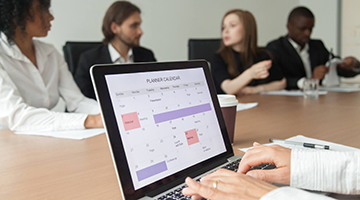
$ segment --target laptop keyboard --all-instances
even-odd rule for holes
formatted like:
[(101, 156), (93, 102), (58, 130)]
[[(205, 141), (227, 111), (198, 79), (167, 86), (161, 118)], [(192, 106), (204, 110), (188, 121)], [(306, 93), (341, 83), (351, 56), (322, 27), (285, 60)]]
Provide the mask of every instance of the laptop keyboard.
[[(189, 196), (184, 196), (182, 193), (182, 189), (186, 187), (186, 185), (185, 185), (181, 187), (176, 189), (176, 190), (170, 192), (157, 199), (158, 200), (191, 200), (191, 197)], [(241, 160), (242, 159), (238, 159), (228, 164), (223, 167), (222, 168), (230, 170), (237, 172), (238, 166)], [(250, 170), (254, 170), (259, 169), (264, 170), (268, 169), (272, 169), (276, 168), (276, 166), (272, 164), (262, 164), (251, 168)], [(200, 178), (199, 178), (195, 180), (199, 182), (200, 180)], [(201, 199), (204, 200), (206, 199)]]
[(227, 169), (232, 171), (237, 172), (238, 167), (241, 160), (242, 159), (237, 159), (239, 160), (236, 160), (230, 163), (223, 167), (221, 168)]
[(275, 165), (271, 164), (263, 164), (253, 167), (252, 166), (250, 170), (260, 170), (258, 169), (263, 170), (274, 169), (277, 167)]
[[(189, 196), (184, 196), (182, 193), (182, 189), (186, 187), (185, 185), (181, 187), (176, 189), (176, 190), (170, 192), (157, 199), (158, 200), (191, 200), (191, 197)], [(238, 168), (239, 162), (240, 164), (241, 158), (230, 163), (223, 167), (222, 168), (234, 171), (236, 172)], [(199, 182), (200, 180), (200, 178), (199, 178), (195, 180)], [(204, 200), (206, 199), (201, 199)]]
[(191, 196), (184, 196), (182, 193), (182, 189), (186, 187), (185, 185), (173, 191), (168, 193), (165, 195), (157, 199), (158, 200), (191, 200)]

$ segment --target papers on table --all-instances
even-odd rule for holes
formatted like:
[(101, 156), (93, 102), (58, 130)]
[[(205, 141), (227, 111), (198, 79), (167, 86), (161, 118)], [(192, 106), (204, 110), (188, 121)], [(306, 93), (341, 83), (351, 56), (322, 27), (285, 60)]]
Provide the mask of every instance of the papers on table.
[(326, 86), (327, 87), (336, 86), (340, 84), (339, 75), (338, 77), (337, 70), (337, 65), (338, 65), (344, 62), (342, 60), (338, 58), (333, 58), (325, 64), (328, 68), (329, 66), (329, 71), (325, 76), (324, 80), (322, 81), (322, 85)]
[(249, 109), (257, 106), (259, 104), (256, 102), (252, 103), (239, 103), (237, 106), (237, 111), (239, 111)]
[[(105, 129), (101, 128), (97, 129), (90, 129), (76, 130), (60, 131), (56, 131), (50, 132), (52, 131), (47, 132), (43, 131), (43, 132), (34, 131), (30, 131), (22, 132), (21, 131), (15, 132), (15, 134), (26, 135), (30, 135), (43, 136), (59, 138), (79, 140), (89, 138), (100, 134), (105, 133)], [(237, 106), (237, 111), (249, 109), (257, 106), (259, 104), (256, 102), (254, 103), (239, 103)]]
[(359, 87), (360, 81), (360, 75), (358, 75), (354, 77), (340, 77), (340, 81), (343, 85), (343, 83), (348, 84), (357, 84)]
[[(315, 144), (326, 145), (330, 146), (330, 150), (333, 151), (356, 151), (360, 150), (360, 149), (339, 144), (325, 141), (307, 137), (301, 135), (297, 135), (297, 136), (292, 137), (285, 140), (297, 142), (303, 142)], [(282, 146), (293, 149), (296, 148), (301, 148), (310, 149), (312, 148), (308, 148), (301, 146), (297, 145), (287, 144), (280, 142), (275, 142), (273, 143), (263, 144), (268, 146), (276, 144)], [(252, 148), (253, 147), (249, 147), (247, 148), (239, 148), (240, 151), (246, 152), (247, 150)]]
[(347, 88), (339, 87), (323, 88), (322, 86), (321, 90), (323, 90), (335, 92), (356, 92), (360, 91), (360, 88)]
[(344, 62), (344, 61), (338, 58), (333, 58), (329, 63), (329, 61), (325, 64), (328, 68), (329, 66), (329, 71), (325, 76), (324, 80), (322, 82), (322, 86), (324, 87), (321, 87), (322, 90), (338, 92), (355, 92), (360, 91), (359, 84), (347, 84), (346, 85), (346, 81), (348, 81), (348, 83), (353, 83), (360, 79), (356, 79), (352, 78), (353, 79), (341, 79), (341, 82), (345, 83), (345, 84), (340, 84), (340, 79), (337, 73), (337, 66), (342, 63)]
[(356, 92), (360, 91), (360, 88), (358, 84), (340, 84), (340, 86), (334, 87), (320, 87), (320, 90), (323, 90), (337, 92)]
[[(303, 92), (299, 90), (282, 90), (278, 91), (272, 91), (262, 92), (259, 94), (266, 95), (273, 95), (290, 96), (303, 96)], [(319, 91), (319, 95), (326, 95), (327, 93), (327, 91)]]
[(26, 132), (15, 132), (15, 134), (30, 135), (45, 136), (58, 138), (71, 139), (79, 140), (92, 137), (100, 134), (105, 133), (105, 129), (101, 128), (96, 128), (98, 129), (94, 129), (74, 130), (63, 131), (43, 132), (36, 132), (38, 131), (30, 132), (32, 131)]

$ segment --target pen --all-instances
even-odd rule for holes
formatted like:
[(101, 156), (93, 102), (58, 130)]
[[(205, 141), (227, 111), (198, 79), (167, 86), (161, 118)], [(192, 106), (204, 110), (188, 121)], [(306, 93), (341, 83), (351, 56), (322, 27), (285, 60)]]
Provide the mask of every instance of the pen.
[(299, 145), (304, 147), (311, 148), (321, 149), (330, 150), (330, 147), (328, 145), (324, 145), (308, 143), (298, 142), (283, 140), (275, 139), (271, 139), (270, 137), (269, 141), (272, 142), (281, 142), (286, 144)]

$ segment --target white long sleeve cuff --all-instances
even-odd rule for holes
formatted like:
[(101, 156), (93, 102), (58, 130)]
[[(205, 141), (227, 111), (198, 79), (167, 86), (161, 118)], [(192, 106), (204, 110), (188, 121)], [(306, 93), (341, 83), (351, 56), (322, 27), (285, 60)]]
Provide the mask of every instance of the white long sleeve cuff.
[(313, 193), (309, 192), (299, 189), (288, 187), (280, 187), (270, 192), (263, 196), (260, 200), (302, 200), (307, 199), (326, 200), (334, 200), (334, 199), (329, 197)]
[(302, 78), (297, 81), (297, 85), (299, 89), (303, 89), (303, 87), (304, 81), (307, 79), (304, 77)]
[(293, 187), (301, 188), (318, 191), (322, 191), (345, 194), (360, 194), (360, 151), (342, 152), (338, 151), (311, 149), (307, 150), (301, 149), (293, 149), (291, 155), (291, 175), (290, 186)]

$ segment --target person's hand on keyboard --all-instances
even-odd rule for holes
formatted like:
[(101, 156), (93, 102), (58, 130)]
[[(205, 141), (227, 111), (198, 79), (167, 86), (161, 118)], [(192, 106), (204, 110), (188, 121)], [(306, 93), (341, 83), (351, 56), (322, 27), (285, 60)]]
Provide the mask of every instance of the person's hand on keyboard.
[(249, 176), (224, 169), (220, 169), (215, 172), (201, 178), (200, 183), (195, 181), (188, 177), (185, 181), (188, 187), (182, 190), (183, 194), (187, 196), (192, 196), (192, 200), (198, 200), (204, 198), (213, 200), (236, 199), (249, 199), (251, 200), (256, 199), (260, 199), (264, 195), (273, 190), (277, 188), (277, 187), (268, 183), (264, 182)]
[[(246, 152), (241, 161), (239, 165), (238, 172), (239, 173), (245, 174), (264, 181), (269, 182), (284, 184), (290, 184), (290, 173), (291, 167), (290, 169), (291, 157), (291, 149), (286, 148), (278, 145), (265, 146), (255, 142), (253, 145), (254, 147)], [(251, 168), (262, 164), (272, 164), (276, 166), (276, 169), (262, 170), (257, 169), (251, 170)]]

